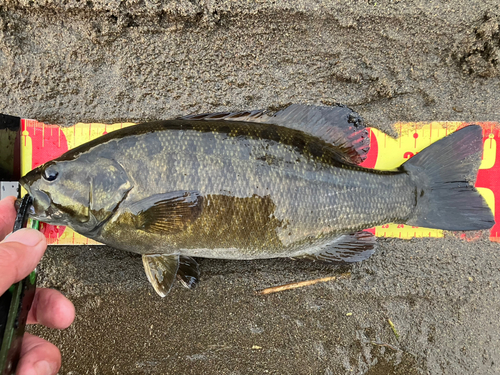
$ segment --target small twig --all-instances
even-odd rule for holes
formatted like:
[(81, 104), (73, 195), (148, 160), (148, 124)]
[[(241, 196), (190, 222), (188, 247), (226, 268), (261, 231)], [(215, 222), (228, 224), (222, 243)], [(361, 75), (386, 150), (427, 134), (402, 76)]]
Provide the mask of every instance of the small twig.
[(388, 318), (388, 322), (391, 328), (397, 339), (399, 339), (399, 334), (393, 322)]
[(379, 346), (383, 346), (391, 349), (395, 351), (401, 351), (401, 349), (395, 347), (389, 344), (385, 343), (378, 342), (372, 341), (371, 340), (371, 344)]
[(209, 344), (208, 349), (214, 352), (217, 352), (223, 350), (230, 349), (231, 347), (227, 345), (210, 345)]
[(344, 273), (339, 276), (335, 276), (316, 279), (299, 282), (291, 283), (279, 286), (268, 288), (254, 292), (259, 295), (264, 295), (283, 291), (313, 285), (319, 283), (326, 282), (338, 279), (343, 279), (347, 278), (351, 276), (350, 272)]

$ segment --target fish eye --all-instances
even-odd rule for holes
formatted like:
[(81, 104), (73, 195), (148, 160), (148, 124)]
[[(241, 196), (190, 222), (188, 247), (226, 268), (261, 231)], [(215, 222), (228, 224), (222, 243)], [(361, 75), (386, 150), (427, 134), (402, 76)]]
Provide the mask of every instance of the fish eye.
[(58, 176), (58, 172), (54, 170), (46, 169), (43, 174), (43, 177), (45, 180), (50, 182), (56, 180)]

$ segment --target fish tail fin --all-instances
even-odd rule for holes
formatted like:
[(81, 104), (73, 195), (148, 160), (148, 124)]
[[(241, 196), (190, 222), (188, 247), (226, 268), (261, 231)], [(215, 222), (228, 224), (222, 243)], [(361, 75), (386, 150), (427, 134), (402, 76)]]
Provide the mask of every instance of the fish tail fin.
[(495, 224), (492, 212), (483, 198), (469, 181), (474, 181), (479, 167), (479, 160), (483, 147), (482, 128), (476, 124), (461, 129), (427, 147), (402, 165), (401, 168), (408, 173), (416, 185), (416, 206), (412, 216), (405, 222), (410, 225), (449, 230), (472, 230), (489, 229)]

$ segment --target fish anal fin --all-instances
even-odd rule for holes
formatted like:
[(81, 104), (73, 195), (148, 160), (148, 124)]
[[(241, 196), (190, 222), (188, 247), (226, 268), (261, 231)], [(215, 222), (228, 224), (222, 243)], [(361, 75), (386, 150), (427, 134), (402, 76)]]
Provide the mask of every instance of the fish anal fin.
[(177, 277), (180, 281), (183, 286), (189, 289), (194, 289), (199, 281), (199, 269), (198, 264), (193, 258), (186, 256), (179, 256), (179, 267), (177, 273)]
[(146, 274), (149, 281), (151, 283), (158, 295), (165, 297), (169, 292), (175, 280), (179, 267), (179, 255), (152, 254), (142, 255), (142, 258)]
[(132, 204), (129, 209), (132, 214), (136, 216), (136, 224), (137, 229), (149, 232), (169, 235), (177, 233), (183, 230), (185, 226), (193, 222), (200, 216), (202, 209), (203, 198), (198, 192), (192, 191), (176, 191), (163, 194), (157, 194)]
[(319, 251), (315, 253), (302, 255), (299, 257), (295, 257), (295, 259), (304, 259), (321, 262), (338, 264), (339, 263), (352, 263), (362, 261), (369, 258), (376, 251), (376, 238), (371, 232), (361, 231), (352, 234), (342, 235), (330, 244), (326, 245)]

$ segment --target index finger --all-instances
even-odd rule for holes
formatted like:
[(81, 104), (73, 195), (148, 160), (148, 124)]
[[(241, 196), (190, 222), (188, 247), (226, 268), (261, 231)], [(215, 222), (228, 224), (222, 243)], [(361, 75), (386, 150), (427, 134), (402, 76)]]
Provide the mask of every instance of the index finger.
[(0, 241), (4, 239), (6, 235), (12, 232), (16, 215), (16, 210), (14, 204), (16, 198), (12, 196), (7, 197), (0, 201)]

